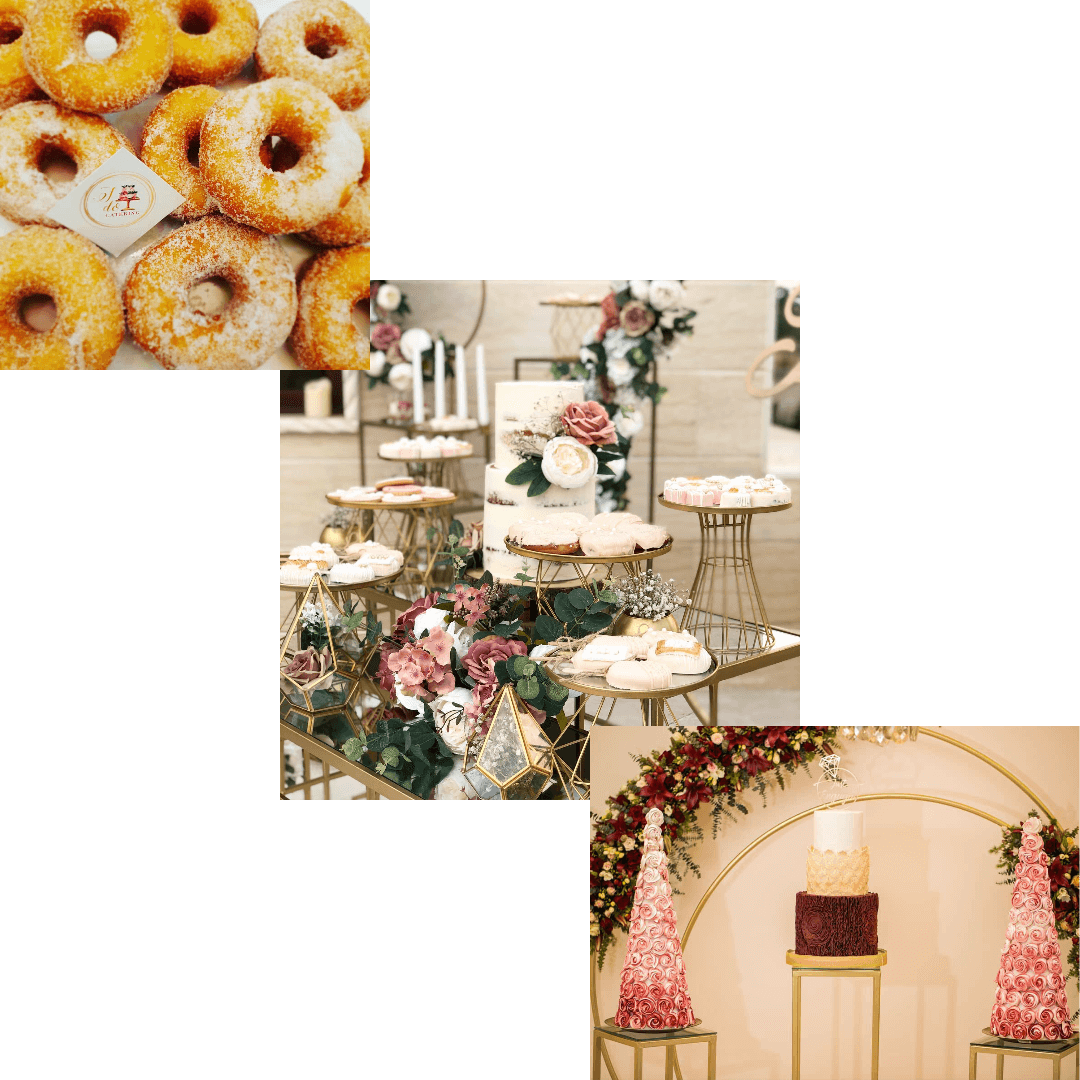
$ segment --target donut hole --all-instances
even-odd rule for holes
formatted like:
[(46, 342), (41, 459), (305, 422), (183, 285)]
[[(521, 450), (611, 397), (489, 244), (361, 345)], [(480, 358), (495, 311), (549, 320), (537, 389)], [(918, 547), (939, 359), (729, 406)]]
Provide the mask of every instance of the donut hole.
[(95, 30), (87, 35), (84, 44), (86, 50), (91, 59), (100, 61), (106, 59), (116, 52), (118, 45), (118, 39), (108, 32), (103, 30)]
[(0, 15), (0, 46), (11, 44), (18, 40), (22, 34), (22, 27), (16, 23), (9, 21)]
[(235, 295), (233, 285), (226, 277), (215, 275), (193, 284), (188, 293), (188, 307), (194, 312), (210, 318), (223, 316)]
[(193, 167), (199, 168), (199, 158), (200, 138), (197, 132), (188, 144), (187, 151), (187, 159)]
[(32, 294), (21, 301), (19, 307), (19, 313), (23, 323), (32, 330), (44, 333), (50, 331), (57, 321), (57, 310), (53, 299), (46, 294)]
[(186, 6), (182, 12), (179, 24), (180, 30), (188, 35), (199, 36), (207, 34), (215, 25), (216, 17), (212, 8), (205, 4), (194, 3)]
[(286, 172), (295, 167), (303, 155), (303, 148), (284, 135), (270, 134), (264, 141), (264, 147), (267, 152), (268, 168), (275, 172), (280, 173)]
[(37, 169), (54, 183), (63, 183), (72, 181), (76, 178), (78, 171), (77, 164), (70, 154), (62, 147), (50, 144), (45, 144), (40, 148), (37, 159)]
[(307, 28), (305, 32), (305, 47), (309, 53), (320, 59), (329, 59), (335, 56), (347, 43), (346, 37), (341, 28), (331, 25), (320, 25), (316, 24)]

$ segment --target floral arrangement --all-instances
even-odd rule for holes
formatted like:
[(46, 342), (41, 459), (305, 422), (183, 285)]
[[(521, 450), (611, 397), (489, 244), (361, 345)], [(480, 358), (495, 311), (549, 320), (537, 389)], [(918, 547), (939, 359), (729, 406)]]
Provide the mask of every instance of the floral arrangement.
[(506, 437), (509, 448), (524, 459), (507, 474), (506, 482), (516, 485), (528, 484), (528, 497), (543, 494), (552, 484), (569, 489), (581, 487), (598, 475), (614, 475), (610, 462), (625, 457), (629, 444), (618, 434), (607, 410), (596, 401), (569, 402), (560, 412), (533, 422), (529, 431), (511, 433)]
[(363, 731), (345, 742), (342, 751), (349, 760), (357, 761), (365, 758), (377, 773), (426, 799), (437, 785), (449, 774), (453, 766), (453, 756), (437, 734), (433, 722), (427, 719), (407, 723), (399, 715), (385, 714), (374, 723), (372, 732)]
[[(1048, 861), (1047, 869), (1058, 937), (1067, 939), (1071, 942), (1067, 957), (1069, 978), (1079, 978), (1077, 906), (1080, 893), (1080, 870), (1078, 866), (1077, 827), (1067, 832), (1052, 818), (1042, 829), (1043, 845)], [(989, 850), (999, 854), (998, 867), (1004, 884), (1013, 885), (1021, 849), (1022, 823), (1003, 830), (1001, 844)], [(1037, 810), (1031, 810), (1029, 816), (1039, 817)]]
[(619, 603), (630, 616), (648, 619), (662, 619), (669, 615), (678, 607), (688, 605), (690, 601), (689, 593), (680, 589), (673, 578), (666, 581), (650, 569), (643, 575), (624, 578), (613, 583), (613, 588)]
[[(557, 362), (552, 366), (555, 378), (586, 380), (586, 396), (604, 403), (621, 438), (626, 440), (625, 460), (632, 438), (644, 428), (644, 402), (658, 403), (666, 388), (648, 378), (651, 363), (668, 357), (679, 341), (693, 332), (691, 321), (697, 313), (687, 308), (684, 283), (676, 280), (636, 281), (614, 281), (610, 292), (601, 303), (602, 323), (586, 334), (577, 363)], [(624, 459), (601, 480), (598, 502), (601, 511), (625, 508), (628, 477)]]
[[(380, 383), (385, 384), (400, 392), (408, 392), (413, 386), (412, 366), (417, 356), (421, 357), (421, 369), (425, 381), (434, 381), (434, 340), (428, 331), (419, 327), (402, 330), (402, 324), (405, 315), (412, 313), (407, 299), (398, 286), (390, 282), (371, 281), (372, 304), (369, 336), (371, 348), (368, 389)], [(453, 373), (452, 350), (440, 333), (446, 354), (446, 373), (449, 378)]]
[(669, 865), (673, 877), (680, 881), (687, 870), (701, 876), (689, 853), (690, 844), (703, 836), (693, 817), (698, 807), (711, 803), (714, 838), (723, 815), (735, 821), (734, 810), (747, 815), (743, 792), (753, 789), (764, 799), (771, 779), (784, 788), (784, 773), (791, 774), (822, 754), (830, 754), (837, 728), (763, 727), (674, 728), (669, 749), (638, 758), (642, 774), (608, 801), (609, 810), (602, 816), (594, 816), (594, 834), (590, 849), (590, 940), (600, 965), (617, 929), (627, 930), (641, 856), (639, 841), (648, 808), (657, 807), (664, 812), (663, 832), (671, 847)]

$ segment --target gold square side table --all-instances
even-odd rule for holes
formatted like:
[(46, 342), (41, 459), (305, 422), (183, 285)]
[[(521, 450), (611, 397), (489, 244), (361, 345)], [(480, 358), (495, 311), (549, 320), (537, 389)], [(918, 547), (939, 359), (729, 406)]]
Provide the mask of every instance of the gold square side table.
[(810, 956), (798, 954), (789, 949), (785, 960), (792, 970), (792, 1080), (799, 1080), (801, 1064), (801, 982), (804, 977), (870, 977), (873, 983), (872, 1041), (870, 1080), (878, 1080), (880, 1011), (880, 987), (881, 969), (887, 962), (887, 952), (880, 949), (876, 955), (851, 957)]
[(697, 1025), (672, 1032), (635, 1031), (617, 1028), (612, 1017), (594, 1029), (593, 1054), (591, 1080), (601, 1080), (602, 1044), (605, 1039), (618, 1044), (630, 1046), (634, 1049), (634, 1080), (642, 1080), (644, 1049), (664, 1047), (665, 1052), (665, 1080), (674, 1080), (675, 1058), (676, 1048), (695, 1043), (706, 1043), (708, 1048), (707, 1080), (716, 1080), (717, 1032)]
[(978, 1054), (987, 1054), (996, 1057), (995, 1080), (1003, 1080), (1005, 1057), (1042, 1058), (1051, 1061), (1053, 1066), (1052, 1080), (1061, 1080), (1061, 1062), (1071, 1054), (1076, 1055), (1075, 1076), (1080, 1080), (1080, 1035), (1047, 1044), (1019, 1042), (994, 1036), (987, 1029), (986, 1033), (990, 1037), (971, 1042), (969, 1054), (969, 1080), (977, 1080)]

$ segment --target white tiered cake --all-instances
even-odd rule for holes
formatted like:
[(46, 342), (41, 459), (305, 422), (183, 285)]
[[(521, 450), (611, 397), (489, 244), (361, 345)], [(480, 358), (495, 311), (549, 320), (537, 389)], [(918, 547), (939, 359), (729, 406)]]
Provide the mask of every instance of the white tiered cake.
[(550, 429), (551, 418), (560, 414), (568, 403), (584, 401), (584, 384), (579, 382), (531, 381), (513, 381), (496, 383), (493, 425), (495, 461), (485, 468), (484, 566), (496, 579), (511, 580), (528, 565), (525, 559), (508, 552), (503, 541), (512, 525), (524, 518), (540, 519), (562, 512), (573, 511), (591, 516), (595, 511), (595, 479), (575, 488), (564, 488), (553, 484), (541, 495), (528, 497), (528, 485), (513, 485), (506, 482), (506, 475), (525, 457), (513, 448), (512, 443), (520, 445), (531, 436), (550, 437), (559, 433)]

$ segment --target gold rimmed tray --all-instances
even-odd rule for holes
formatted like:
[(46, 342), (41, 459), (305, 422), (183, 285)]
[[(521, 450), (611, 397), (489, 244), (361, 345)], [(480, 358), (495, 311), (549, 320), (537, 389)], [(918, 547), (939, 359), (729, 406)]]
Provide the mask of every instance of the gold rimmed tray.
[(718, 665), (715, 656), (710, 653), (710, 667), (705, 673), (691, 675), (672, 674), (672, 686), (658, 690), (629, 690), (612, 687), (607, 682), (603, 674), (565, 674), (558, 670), (560, 666), (570, 662), (564, 658), (555, 660), (541, 659), (546, 672), (552, 680), (569, 689), (586, 696), (628, 699), (658, 699), (684, 695), (706, 686), (714, 680)]
[(691, 512), (699, 514), (708, 513), (720, 515), (751, 515), (778, 512), (791, 508), (792, 502), (782, 504), (759, 507), (736, 507), (700, 506), (670, 502), (660, 495), (656, 497), (660, 505), (673, 510)]
[(348, 501), (326, 494), (325, 499), (333, 505), (351, 509), (396, 510), (420, 509), (434, 507), (449, 506), (457, 500), (457, 493), (450, 497), (439, 499), (423, 499), (411, 502), (388, 503), (381, 500), (377, 501)]
[[(331, 583), (324, 576), (322, 584), (331, 593), (346, 591), (356, 591), (362, 589), (371, 588), (391, 583), (399, 577), (405, 568), (403, 567), (392, 574), (374, 578), (368, 581), (361, 582)], [(297, 593), (307, 592), (311, 585), (310, 581), (302, 585), (294, 585), (279, 583), (280, 591), (287, 591)]]
[(405, 464), (429, 463), (466, 458), (474, 456), (475, 452), (470, 443), (470, 449), (466, 452), (457, 452), (449, 454), (441, 454), (436, 457), (426, 457), (404, 458), (394, 455), (385, 455), (380, 451), (377, 456), (382, 460), (389, 461), (399, 461)]
[(511, 553), (531, 559), (547, 562), (583, 565), (602, 565), (632, 563), (648, 561), (668, 553), (672, 549), (673, 540), (669, 539), (663, 547), (639, 553), (609, 556), (571, 555), (555, 554), (522, 547), (506, 538), (502, 541)]

